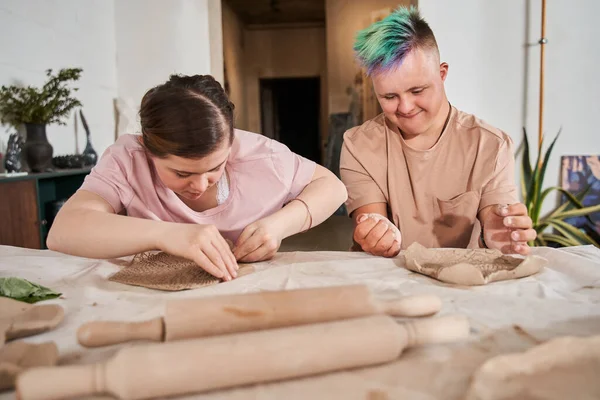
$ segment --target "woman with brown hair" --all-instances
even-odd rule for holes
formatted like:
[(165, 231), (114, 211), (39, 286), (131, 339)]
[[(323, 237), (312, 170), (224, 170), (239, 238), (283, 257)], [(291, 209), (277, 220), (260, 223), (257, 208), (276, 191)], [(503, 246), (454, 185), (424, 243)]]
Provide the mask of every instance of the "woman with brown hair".
[(167, 82), (149, 90), (142, 99), (140, 111), (142, 134), (122, 136), (108, 148), (81, 187), (60, 210), (49, 233), (47, 244), (50, 249), (73, 255), (94, 258), (114, 258), (151, 250), (159, 250), (192, 260), (214, 276), (228, 280), (236, 277), (237, 261), (253, 262), (272, 258), (284, 238), (318, 225), (334, 213), (347, 197), (345, 186), (329, 170), (293, 153), (284, 145), (261, 135), (234, 129), (233, 106), (219, 83), (207, 75), (185, 76), (172, 75)]

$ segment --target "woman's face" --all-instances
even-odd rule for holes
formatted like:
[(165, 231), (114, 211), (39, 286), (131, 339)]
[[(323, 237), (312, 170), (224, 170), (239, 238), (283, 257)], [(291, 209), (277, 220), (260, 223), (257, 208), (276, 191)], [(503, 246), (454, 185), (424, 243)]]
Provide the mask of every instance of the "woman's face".
[(230, 153), (231, 146), (227, 140), (224, 140), (222, 144), (212, 153), (205, 157), (197, 159), (184, 158), (171, 155), (164, 158), (152, 157), (159, 177), (165, 186), (180, 196), (191, 201), (198, 200), (207, 190), (218, 182), (224, 172), (226, 163)]

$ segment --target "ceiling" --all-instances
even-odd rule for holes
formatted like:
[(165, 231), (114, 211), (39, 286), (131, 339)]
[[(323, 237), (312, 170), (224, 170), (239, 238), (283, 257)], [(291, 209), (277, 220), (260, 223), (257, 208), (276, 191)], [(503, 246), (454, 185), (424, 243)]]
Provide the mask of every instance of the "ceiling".
[(224, 0), (238, 15), (245, 25), (253, 25), (286, 24), (311, 23), (325, 23), (325, 0)]

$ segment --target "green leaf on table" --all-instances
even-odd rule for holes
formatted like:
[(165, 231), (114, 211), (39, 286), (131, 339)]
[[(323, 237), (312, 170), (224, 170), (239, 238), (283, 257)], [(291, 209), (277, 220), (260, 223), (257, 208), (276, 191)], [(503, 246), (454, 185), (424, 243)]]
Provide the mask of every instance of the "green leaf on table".
[(61, 295), (61, 294), (43, 286), (31, 282), (21, 278), (13, 277), (7, 277), (5, 278), (0, 278), (0, 296), (2, 296), (29, 303), (34, 303), (55, 298)]

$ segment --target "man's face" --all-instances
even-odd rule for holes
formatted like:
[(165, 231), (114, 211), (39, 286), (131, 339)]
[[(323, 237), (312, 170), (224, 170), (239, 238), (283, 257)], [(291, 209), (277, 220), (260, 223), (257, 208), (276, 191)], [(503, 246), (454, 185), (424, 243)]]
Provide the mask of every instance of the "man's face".
[(373, 74), (372, 79), (375, 92), (384, 113), (388, 120), (397, 126), (403, 134), (411, 136), (417, 135), (427, 132), (437, 120), (443, 104), (447, 102), (443, 85), (449, 66), (445, 63), (440, 64), (437, 51), (425, 49), (415, 49), (407, 55), (400, 66), (384, 72)]
[(164, 158), (153, 157), (154, 162), (158, 176), (166, 187), (170, 189), (180, 196), (191, 201), (198, 200), (211, 187), (218, 182), (224, 171), (231, 147), (227, 141), (225, 141), (217, 150), (205, 157), (200, 159), (189, 159), (170, 155)]

